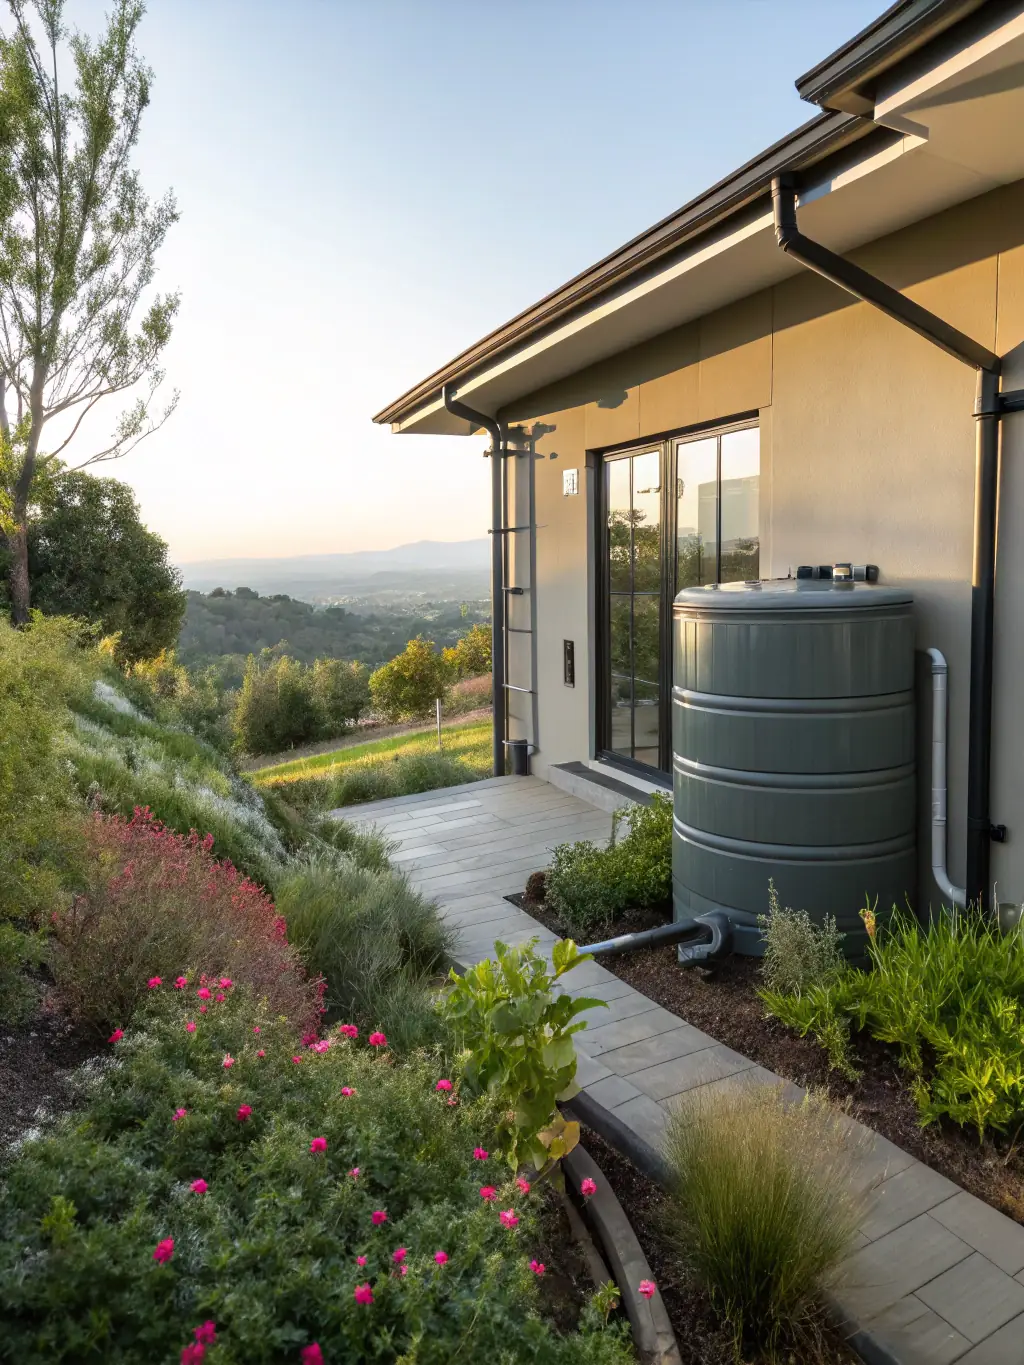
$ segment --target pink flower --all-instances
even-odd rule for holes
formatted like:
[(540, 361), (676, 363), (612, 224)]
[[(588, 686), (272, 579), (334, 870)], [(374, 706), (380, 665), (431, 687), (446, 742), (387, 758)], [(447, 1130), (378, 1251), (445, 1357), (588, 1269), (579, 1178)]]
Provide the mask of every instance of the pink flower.
[(458, 1105), (459, 1101), (457, 1097), (453, 1096), (447, 1100), (448, 1107), (453, 1107)]
[(505, 1228), (512, 1229), (518, 1225), (519, 1220), (513, 1208), (508, 1210), (500, 1211), (499, 1216), (500, 1221)]
[(197, 1025), (194, 1021), (189, 1021), (185, 1023), (186, 1032), (191, 1033), (195, 1033)]
[(405, 1259), (408, 1253), (408, 1249), (404, 1247), (398, 1247), (392, 1254), (392, 1260), (397, 1264), (401, 1264)]
[(374, 1210), (371, 1215), (371, 1221), (374, 1226), (379, 1226), (386, 1223), (388, 1216), (385, 1210)]
[(516, 1183), (521, 1193), (525, 1195), (529, 1193), (531, 1188), (530, 1182), (524, 1178), (521, 1177), (517, 1179)]
[(115, 1043), (121, 1040), (124, 1035), (122, 1029), (118, 1028), (113, 1031), (108, 1040), (109, 1043)]
[(293, 1055), (292, 1060), (293, 1064), (301, 1064), (301, 1057), (297, 1055)]
[(165, 1238), (158, 1243), (152, 1254), (152, 1258), (157, 1262), (162, 1264), (168, 1262), (172, 1258), (174, 1249), (174, 1238)]
[(256, 1055), (260, 1058), (264, 1058), (266, 1054), (264, 1049), (258, 1050)]
[(360, 1175), (360, 1167), (352, 1167), (348, 1173), (349, 1177), (354, 1179), (358, 1179)]
[(238, 1109), (236, 1116), (239, 1122), (246, 1122), (251, 1117), (252, 1109), (250, 1105), (246, 1104), (241, 1104)]
[(497, 1196), (497, 1191), (495, 1187), (489, 1186), (482, 1186), (479, 1191), (480, 1197), (487, 1202), (493, 1202)]
[(442, 1250), (439, 1250), (434, 1253), (434, 1260), (438, 1266), (442, 1266), (446, 1264), (449, 1258), (448, 1253)]
[(201, 1365), (205, 1358), (206, 1352), (206, 1346), (201, 1343), (198, 1342), (189, 1344), (182, 1348), (180, 1358), (180, 1365)]
[(309, 1031), (303, 1035), (302, 1040), (303, 1045), (308, 1047), (318, 1040), (316, 1031)]
[(356, 1258), (356, 1262), (358, 1266), (365, 1267), (367, 1263), (367, 1258), (365, 1255), (361, 1255)]
[(199, 1013), (206, 1013), (208, 1006), (204, 1003), (199, 1006)]
[(405, 1277), (408, 1273), (408, 1266), (404, 1265), (399, 1266), (396, 1273), (400, 1276)]
[(581, 1180), (580, 1191), (585, 1199), (595, 1194), (597, 1190), (597, 1183), (591, 1178), (588, 1177)]
[(489, 1159), (489, 1154), (487, 1150), (477, 1145), (473, 1152), (473, 1157), (479, 1161), (485, 1161)]
[(172, 1122), (177, 1122), (184, 1118), (187, 1113), (187, 1108), (179, 1107), (174, 1112), (172, 1116)]
[(355, 1286), (354, 1293), (355, 1301), (360, 1304), (372, 1304), (374, 1300), (373, 1292), (369, 1283), (365, 1283), (360, 1285)]
[(340, 1092), (343, 1097), (350, 1097), (357, 1093), (354, 1087), (347, 1086), (342, 1087)]
[(233, 986), (233, 982), (231, 978), (225, 976), (220, 978), (218, 984), (225, 990), (229, 989)]
[(327, 1148), (327, 1142), (326, 1138), (321, 1136), (311, 1140), (309, 1148), (311, 1154), (318, 1154), (326, 1152)]
[(451, 1080), (443, 1078), (437, 1081), (435, 1089), (438, 1091), (447, 1092), (451, 1091), (453, 1087)]
[(207, 1344), (211, 1344), (215, 1343), (216, 1337), (216, 1325), (212, 1320), (208, 1320), (192, 1330), (196, 1341)]
[(254, 1026), (252, 1030), (254, 1035), (258, 1035), (262, 1032), (260, 1026)]
[(329, 1050), (331, 1043), (330, 1039), (323, 1039), (311, 1044), (311, 1050), (318, 1054), (322, 1054)]
[(302, 1365), (324, 1365), (324, 1359), (322, 1351), (318, 1343), (312, 1343), (301, 1349), (300, 1356)]
[(375, 1031), (369, 1035), (368, 1040), (369, 1045), (373, 1047), (382, 1047), (387, 1046), (387, 1040), (385, 1034), (379, 1031)]
[(353, 1040), (358, 1037), (359, 1030), (355, 1025), (349, 1024), (341, 1024), (338, 1028), (339, 1032), (348, 1039)]
[(154, 976), (148, 979), (147, 984), (148, 989), (152, 990), (157, 988), (163, 984), (161, 976)]
[(191, 1184), (191, 1189), (193, 1193), (200, 1194), (205, 1194), (208, 1188), (207, 1183), (204, 1179), (200, 1178), (195, 1180)]
[(646, 1279), (641, 1281), (638, 1287), (638, 1292), (646, 1299), (650, 1300), (654, 1295), (656, 1291), (656, 1286), (654, 1282)]
[(543, 1275), (546, 1269), (545, 1264), (534, 1259), (529, 1262), (529, 1269), (538, 1277)]
[(235, 1059), (228, 1054), (226, 1054), (222, 1063), (223, 1068), (230, 1069), (235, 1063)]
[(218, 992), (215, 998), (217, 1003), (222, 1003), (227, 999), (226, 994), (222, 992)]
[(205, 986), (201, 986), (197, 991), (197, 996), (202, 1000), (210, 1000), (212, 993), (209, 988)]
[(187, 977), (180, 975), (175, 979), (174, 986), (175, 990), (183, 990), (187, 985)]

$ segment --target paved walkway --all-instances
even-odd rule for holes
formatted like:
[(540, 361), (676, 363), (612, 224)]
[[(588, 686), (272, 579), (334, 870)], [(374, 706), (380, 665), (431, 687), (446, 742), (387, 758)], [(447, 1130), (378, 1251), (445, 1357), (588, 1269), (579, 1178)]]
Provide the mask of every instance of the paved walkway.
[[(875, 1137), (861, 1162), (859, 1178), (871, 1201), (837, 1298), (866, 1359), (917, 1365), (1024, 1365), (1024, 1229), (880, 1136)], [(337, 811), (335, 815), (383, 829), (400, 844), (394, 860), (423, 892), (436, 898), (443, 917), (460, 931), (456, 956), (466, 965), (488, 955), (496, 938), (515, 944), (536, 937), (548, 948), (555, 936), (503, 897), (522, 888), (529, 873), (544, 867), (555, 844), (580, 838), (607, 839), (612, 817), (536, 778), (496, 778), (469, 785)], [(566, 988), (607, 1000), (578, 1039), (578, 1080), (588, 1094), (654, 1145), (659, 1145), (671, 1109), (683, 1096), (751, 1083), (781, 1083), (781, 1079), (659, 1006), (597, 964), (589, 961), (565, 978)], [(851, 1120), (853, 1133), (865, 1137), (867, 1131)]]

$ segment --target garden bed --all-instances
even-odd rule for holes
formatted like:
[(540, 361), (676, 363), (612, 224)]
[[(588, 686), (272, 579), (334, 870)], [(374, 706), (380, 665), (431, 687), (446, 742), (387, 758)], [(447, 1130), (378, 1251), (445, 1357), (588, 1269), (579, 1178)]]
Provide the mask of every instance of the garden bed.
[[(830, 1068), (824, 1050), (811, 1038), (801, 1038), (767, 1014), (756, 993), (761, 978), (758, 960), (733, 956), (713, 970), (679, 968), (674, 946), (623, 955), (599, 957), (601, 965), (658, 1004), (757, 1063), (803, 1086), (824, 1089), (854, 1117), (1009, 1217), (1024, 1224), (1024, 1152), (1006, 1140), (987, 1138), (980, 1143), (974, 1133), (945, 1120), (921, 1128), (917, 1110), (893, 1049), (855, 1032), (850, 1043), (860, 1077), (852, 1082)], [(645, 911), (620, 918), (610, 932), (626, 934), (664, 922), (668, 916)], [(553, 932), (564, 934), (567, 928), (548, 909), (523, 896), (514, 901)]]
[[(730, 1334), (724, 1330), (705, 1293), (679, 1255), (665, 1231), (669, 1210), (667, 1195), (591, 1129), (583, 1129), (583, 1140), (625, 1210), (652, 1272), (675, 1332), (683, 1365), (733, 1365), (736, 1359)], [(814, 1354), (800, 1354), (801, 1365), (850, 1365), (860, 1359), (838, 1335), (825, 1330)]]

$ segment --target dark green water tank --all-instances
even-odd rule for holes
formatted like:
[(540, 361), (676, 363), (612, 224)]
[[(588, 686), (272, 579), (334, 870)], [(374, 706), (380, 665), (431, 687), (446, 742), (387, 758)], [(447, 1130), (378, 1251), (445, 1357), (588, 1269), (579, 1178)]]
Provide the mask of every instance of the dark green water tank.
[(736, 951), (754, 955), (763, 951), (756, 917), (767, 912), (769, 878), (773, 878), (782, 904), (807, 911), (814, 920), (834, 914), (850, 957), (861, 957), (866, 939), (859, 912), (869, 897), (881, 911), (914, 898), (916, 872), (913, 598), (903, 590), (868, 583), (791, 580), (684, 589), (675, 599), (672, 722), (674, 797), (673, 876), (676, 919), (722, 908), (733, 923)]

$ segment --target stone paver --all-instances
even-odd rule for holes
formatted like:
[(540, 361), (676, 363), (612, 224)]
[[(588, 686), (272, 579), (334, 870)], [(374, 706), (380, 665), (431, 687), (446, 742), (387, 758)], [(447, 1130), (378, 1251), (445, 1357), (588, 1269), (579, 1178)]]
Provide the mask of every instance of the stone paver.
[[(851, 1118), (842, 1121), (855, 1161), (853, 1188), (866, 1197), (865, 1215), (834, 1297), (837, 1312), (891, 1361), (912, 1365), (1024, 1365), (1024, 1229)], [(420, 890), (436, 899), (441, 915), (456, 934), (455, 958), (466, 965), (492, 954), (494, 939), (516, 944), (537, 936), (541, 950), (548, 952), (555, 936), (503, 897), (522, 890), (529, 873), (547, 866), (554, 845), (579, 839), (604, 840), (610, 833), (612, 815), (535, 778), (494, 778), (460, 787), (339, 810), (337, 817), (383, 830), (397, 844), (394, 860)], [(649, 1000), (595, 962), (587, 962), (562, 979), (574, 995), (605, 1000), (609, 1008), (587, 1011), (587, 1028), (578, 1036), (578, 1082), (588, 1094), (654, 1147), (661, 1146), (671, 1114), (714, 1095), (752, 1085), (781, 1084), (784, 1095), (798, 1101), (803, 1092)]]

